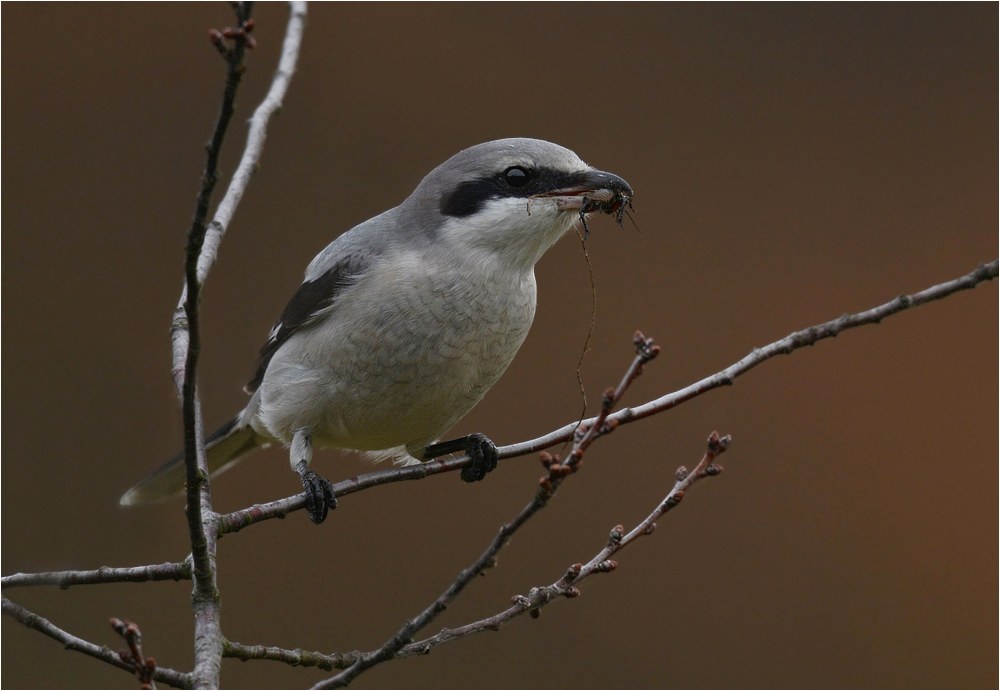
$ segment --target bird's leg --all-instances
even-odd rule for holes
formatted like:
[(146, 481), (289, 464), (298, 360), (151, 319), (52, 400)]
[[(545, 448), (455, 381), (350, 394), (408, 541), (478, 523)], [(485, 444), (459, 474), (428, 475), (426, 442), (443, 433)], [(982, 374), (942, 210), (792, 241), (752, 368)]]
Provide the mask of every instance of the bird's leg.
[(337, 508), (337, 501), (330, 482), (313, 471), (309, 469), (312, 455), (311, 437), (305, 430), (299, 430), (294, 435), (290, 450), (290, 462), (292, 467), (299, 475), (306, 494), (306, 507), (310, 520), (316, 524), (322, 523), (326, 518), (329, 510)]
[(475, 433), (464, 437), (428, 446), (424, 451), (423, 460), (429, 460), (445, 455), (462, 451), (470, 457), (471, 463), (463, 468), (461, 474), (462, 481), (472, 482), (481, 480), (497, 466), (498, 458), (497, 448), (493, 442), (481, 433)]

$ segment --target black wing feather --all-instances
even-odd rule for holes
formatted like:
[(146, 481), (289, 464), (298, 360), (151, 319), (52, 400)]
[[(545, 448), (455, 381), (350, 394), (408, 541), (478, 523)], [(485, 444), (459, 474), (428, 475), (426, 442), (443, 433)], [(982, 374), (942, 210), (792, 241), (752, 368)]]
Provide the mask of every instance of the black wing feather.
[(367, 267), (367, 262), (357, 255), (348, 255), (323, 274), (314, 280), (304, 282), (289, 302), (276, 323), (267, 342), (260, 351), (260, 363), (255, 376), (245, 387), (247, 393), (254, 393), (260, 386), (272, 357), (291, 336), (310, 324), (348, 287), (354, 284)]

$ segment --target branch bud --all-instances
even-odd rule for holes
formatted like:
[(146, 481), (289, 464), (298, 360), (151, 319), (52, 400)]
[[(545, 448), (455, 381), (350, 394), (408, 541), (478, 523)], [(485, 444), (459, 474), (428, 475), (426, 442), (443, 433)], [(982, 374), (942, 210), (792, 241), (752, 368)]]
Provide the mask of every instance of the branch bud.
[(581, 592), (578, 588), (571, 586), (565, 591), (564, 595), (568, 598), (574, 598), (580, 596)]
[(609, 546), (614, 546), (620, 543), (624, 535), (624, 530), (623, 526), (619, 524), (612, 529), (610, 533), (609, 540)]
[(573, 582), (579, 575), (582, 569), (582, 563), (576, 563), (569, 567), (563, 578), (564, 581), (568, 584)]
[(677, 481), (682, 481), (686, 479), (689, 473), (688, 469), (682, 465), (677, 469), (676, 473), (676, 477)]

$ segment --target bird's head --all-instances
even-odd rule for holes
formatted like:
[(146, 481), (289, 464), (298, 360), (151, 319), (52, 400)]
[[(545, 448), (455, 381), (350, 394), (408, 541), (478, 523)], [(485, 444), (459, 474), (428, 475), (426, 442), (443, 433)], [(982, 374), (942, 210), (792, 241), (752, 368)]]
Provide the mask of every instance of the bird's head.
[(503, 260), (530, 268), (569, 229), (588, 214), (597, 212), (620, 213), (632, 197), (631, 187), (621, 177), (591, 168), (569, 149), (539, 139), (513, 138), (483, 143), (458, 153), (426, 176), (408, 201), (422, 216), (434, 218), (433, 226), (441, 239), (459, 251), (494, 253)]

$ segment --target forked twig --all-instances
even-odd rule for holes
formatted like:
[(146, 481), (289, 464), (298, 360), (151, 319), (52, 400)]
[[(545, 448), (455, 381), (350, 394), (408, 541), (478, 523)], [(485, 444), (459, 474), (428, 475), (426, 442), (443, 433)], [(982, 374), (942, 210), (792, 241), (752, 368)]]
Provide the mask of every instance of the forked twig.
[[(3, 614), (13, 617), (17, 621), (52, 638), (62, 644), (65, 649), (77, 651), (132, 673), (136, 673), (136, 669), (130, 660), (126, 660), (106, 646), (99, 646), (75, 636), (57, 627), (46, 619), (33, 613), (3, 596), (2, 601)], [(152, 679), (179, 688), (191, 688), (192, 675), (165, 668), (157, 667), (151, 672)]]

